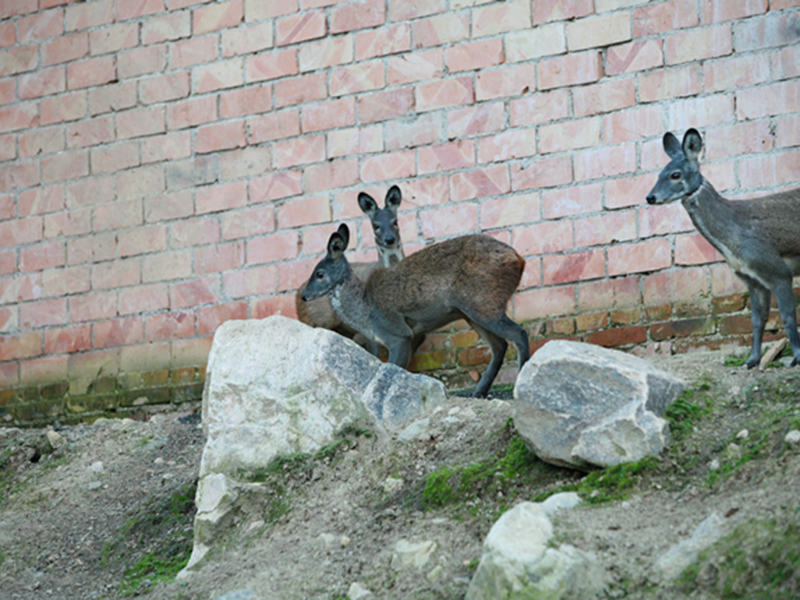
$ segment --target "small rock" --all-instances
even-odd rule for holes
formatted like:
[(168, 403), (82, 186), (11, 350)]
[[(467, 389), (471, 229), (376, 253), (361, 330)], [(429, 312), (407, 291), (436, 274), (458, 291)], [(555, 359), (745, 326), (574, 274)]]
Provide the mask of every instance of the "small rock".
[(726, 448), (726, 457), (730, 460), (735, 461), (741, 458), (742, 455), (742, 451), (740, 446), (734, 443), (729, 443)]
[(405, 540), (399, 540), (396, 545), (391, 563), (393, 569), (398, 570), (405, 568), (420, 568), (427, 564), (437, 547), (437, 544), (433, 541), (412, 542)]
[(405, 442), (411, 442), (417, 440), (422, 440), (428, 437), (430, 426), (430, 418), (425, 418), (419, 419), (411, 423), (398, 434), (398, 440)]
[(216, 600), (260, 600), (261, 596), (260, 596), (255, 592), (251, 590), (243, 589), (234, 590), (217, 597)]
[(443, 565), (438, 565), (432, 569), (427, 575), (427, 579), (432, 582), (440, 576), (444, 571)]
[(711, 471), (715, 471), (719, 469), (720, 468), (720, 464), (719, 460), (715, 458), (709, 463), (709, 468)]
[(736, 436), (737, 439), (747, 439), (749, 436), (749, 432), (747, 429), (743, 429), (737, 433)]
[(784, 441), (791, 444), (796, 444), (800, 442), (800, 430), (790, 430), (785, 436)]
[(317, 538), (323, 548), (328, 549), (332, 547), (336, 541), (336, 536), (332, 534), (328, 533), (321, 533)]
[(102, 485), (102, 483), (98, 481), (92, 481), (88, 484), (88, 488), (91, 492), (92, 491), (99, 489)]
[(102, 473), (104, 470), (103, 462), (101, 461), (94, 461), (87, 469), (88, 471), (92, 473)]
[(57, 432), (53, 430), (48, 430), (46, 433), (46, 437), (52, 449), (56, 450), (63, 446), (66, 440)]
[(348, 600), (361, 600), (370, 598), (374, 598), (374, 594), (362, 584), (359, 582), (353, 582), (350, 586), (348, 590)]
[(575, 492), (562, 492), (551, 496), (541, 503), (545, 513), (549, 516), (562, 509), (568, 509), (577, 506), (581, 501), (580, 496)]
[(351, 539), (350, 537), (346, 535), (342, 535), (339, 539), (339, 544), (342, 548), (346, 547), (351, 543)]
[(154, 460), (154, 464), (159, 465), (164, 464), (165, 461), (164, 460), (162, 457), (158, 457)]
[(383, 489), (386, 494), (393, 494), (401, 490), (404, 482), (402, 478), (396, 478), (390, 476), (385, 480), (383, 485)]
[(674, 545), (655, 562), (655, 569), (666, 579), (671, 579), (678, 576), (682, 571), (694, 561), (700, 552), (718, 540), (723, 534), (722, 525), (723, 521), (716, 513), (712, 514), (700, 523), (689, 538)]

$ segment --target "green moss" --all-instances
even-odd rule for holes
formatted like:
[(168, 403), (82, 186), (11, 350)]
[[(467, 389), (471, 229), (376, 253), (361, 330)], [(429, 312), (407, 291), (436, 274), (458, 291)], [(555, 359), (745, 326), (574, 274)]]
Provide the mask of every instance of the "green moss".
[(728, 367), (737, 367), (741, 366), (746, 362), (746, 358), (744, 357), (729, 356), (724, 359), (724, 365)]
[(618, 501), (627, 498), (637, 485), (642, 475), (649, 470), (653, 470), (657, 464), (657, 459), (653, 457), (648, 457), (639, 461), (624, 463), (589, 473), (577, 486), (578, 493), (588, 502), (596, 504), (612, 501)]
[(670, 422), (670, 431), (674, 441), (680, 441), (692, 432), (697, 422), (706, 415), (710, 414), (713, 405), (708, 395), (703, 393), (709, 391), (710, 387), (706, 381), (700, 381), (691, 388), (685, 390), (665, 411), (665, 418)]
[(759, 599), (767, 600), (800, 597), (800, 515), (798, 506), (794, 512), (766, 520), (751, 520), (738, 526), (732, 533), (724, 537), (702, 553), (696, 562), (685, 570), (678, 579), (677, 584), (684, 591), (696, 593), (704, 591), (723, 600), (753, 598), (755, 590)]

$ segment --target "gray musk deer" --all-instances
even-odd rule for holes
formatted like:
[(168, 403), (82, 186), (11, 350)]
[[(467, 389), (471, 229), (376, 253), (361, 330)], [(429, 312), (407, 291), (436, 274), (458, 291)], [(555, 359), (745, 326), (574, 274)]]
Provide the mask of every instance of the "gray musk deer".
[(519, 369), (529, 357), (528, 335), (523, 328), (505, 315), (506, 307), (520, 280), (525, 262), (511, 247), (486, 235), (467, 235), (428, 246), (390, 267), (377, 269), (365, 279), (359, 278), (343, 256), (349, 240), (349, 229), (343, 224), (329, 238), (327, 255), (315, 268), (303, 294), (304, 301), (329, 293), (333, 308), (343, 321), (366, 337), (387, 347), (389, 351), (389, 361), (406, 368), (412, 356), (415, 338), (460, 318), (466, 319), (488, 344), (492, 355), (490, 363), (477, 385), (474, 396), (485, 397), (501, 366), (509, 340), (517, 346)]
[(748, 369), (756, 366), (760, 359), (763, 333), (770, 309), (771, 295), (775, 295), (783, 324), (793, 351), (792, 365), (800, 365), (800, 336), (797, 329), (796, 304), (792, 286), (793, 275), (800, 275), (800, 188), (785, 191), (747, 200), (731, 201), (721, 196), (700, 173), (698, 159), (702, 146), (702, 138), (694, 128), (685, 133), (682, 143), (670, 132), (663, 136), (663, 148), (671, 160), (661, 172), (655, 185), (645, 200), (650, 204), (660, 204), (680, 199), (697, 229), (724, 257), (733, 270), (747, 285), (750, 296), (753, 330), (752, 351), (746, 362)]
[[(394, 185), (387, 191), (384, 208), (380, 208), (369, 194), (362, 192), (358, 194), (358, 202), (361, 209), (370, 219), (378, 251), (379, 261), (366, 263), (360, 262), (351, 264), (352, 271), (360, 278), (366, 279), (373, 270), (379, 267), (388, 267), (404, 258), (397, 219), (397, 211), (401, 201), (401, 192), (398, 186)], [(334, 311), (328, 296), (321, 296), (307, 302), (301, 299), (305, 288), (305, 284), (296, 292), (295, 301), (298, 319), (309, 326), (326, 328), (351, 338), (358, 332), (344, 324)], [(377, 355), (377, 346), (371, 346), (370, 351)]]

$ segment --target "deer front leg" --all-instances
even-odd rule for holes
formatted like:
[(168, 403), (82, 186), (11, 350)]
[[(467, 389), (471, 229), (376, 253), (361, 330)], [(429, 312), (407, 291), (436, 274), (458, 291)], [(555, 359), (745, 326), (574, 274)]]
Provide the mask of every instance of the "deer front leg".
[(389, 354), (388, 358), (388, 362), (395, 364), (405, 369), (409, 364), (412, 354), (412, 349), (411, 338), (395, 338), (391, 340), (387, 340), (387, 346)]
[(771, 291), (752, 278), (739, 275), (747, 284), (750, 296), (751, 308), (751, 318), (753, 329), (753, 334), (751, 355), (745, 363), (748, 369), (751, 369), (759, 364), (761, 356), (761, 347), (765, 326), (768, 319), (771, 299)]
[(796, 366), (800, 365), (800, 334), (798, 334), (798, 328), (796, 314), (795, 298), (792, 289), (792, 282), (791, 278), (787, 280), (782, 280), (775, 286), (774, 291), (778, 305), (784, 329), (791, 345), (793, 352), (793, 360), (790, 366)]

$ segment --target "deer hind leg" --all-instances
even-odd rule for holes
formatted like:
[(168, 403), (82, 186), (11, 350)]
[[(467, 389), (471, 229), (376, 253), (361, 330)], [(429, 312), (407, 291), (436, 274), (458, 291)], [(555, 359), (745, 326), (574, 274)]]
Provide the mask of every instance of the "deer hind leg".
[(498, 373), (503, 361), (508, 344), (504, 338), (490, 330), (485, 322), (480, 324), (471, 318), (467, 318), (471, 325), (488, 344), (491, 351), (491, 360), (486, 370), (483, 374), (478, 383), (473, 394), (474, 397), (486, 397), (491, 386)]
[(776, 297), (784, 329), (792, 347), (794, 357), (791, 366), (800, 365), (800, 336), (798, 333), (795, 298), (792, 289), (792, 278), (787, 279), (783, 279), (774, 286), (773, 291)]
[(761, 347), (764, 329), (768, 319), (771, 299), (771, 294), (770, 290), (754, 279), (746, 276), (742, 276), (749, 289), (751, 308), (751, 318), (753, 329), (753, 334), (751, 354), (746, 363), (747, 368), (750, 369), (758, 365), (761, 355)]

